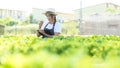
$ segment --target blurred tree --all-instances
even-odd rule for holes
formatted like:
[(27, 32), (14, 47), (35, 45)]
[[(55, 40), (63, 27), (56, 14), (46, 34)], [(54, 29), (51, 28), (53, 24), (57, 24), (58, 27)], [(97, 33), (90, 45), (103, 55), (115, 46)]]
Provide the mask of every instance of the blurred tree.
[(10, 20), (12, 21), (10, 21), (5, 25), (10, 26), (17, 25), (18, 23), (18, 21)]
[(34, 23), (33, 20), (33, 15), (31, 13), (30, 18), (30, 23)]
[(112, 14), (114, 14), (118, 12), (118, 9), (113, 7), (110, 7), (106, 9), (106, 11)]
[[(62, 34), (65, 35), (78, 35), (79, 31), (79, 29), (77, 27), (79, 23), (80, 22), (68, 21), (64, 21), (66, 22), (62, 23)], [(69, 25), (69, 26), (68, 27), (68, 25)]]
[(39, 22), (35, 19), (34, 18), (34, 17), (31, 13), (30, 15), (30, 24), (37, 24)]
[(1, 25), (5, 25), (4, 21), (2, 20), (4, 19), (0, 19), (0, 23)]
[(6, 17), (1, 19), (0, 20), (0, 24), (10, 26), (16, 25), (20, 22), (16, 20), (15, 20), (10, 17)]

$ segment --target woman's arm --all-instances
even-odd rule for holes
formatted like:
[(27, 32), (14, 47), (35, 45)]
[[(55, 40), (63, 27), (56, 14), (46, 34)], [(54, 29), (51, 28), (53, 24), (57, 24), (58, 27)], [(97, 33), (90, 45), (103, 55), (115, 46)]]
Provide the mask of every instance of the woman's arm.
[(40, 30), (43, 24), (43, 21), (40, 21), (39, 24), (39, 28)]
[(38, 25), (39, 25), (39, 29), (37, 31), (37, 37), (40, 37), (41, 35), (39, 32), (39, 31), (41, 28), (43, 24), (43, 21), (40, 21)]

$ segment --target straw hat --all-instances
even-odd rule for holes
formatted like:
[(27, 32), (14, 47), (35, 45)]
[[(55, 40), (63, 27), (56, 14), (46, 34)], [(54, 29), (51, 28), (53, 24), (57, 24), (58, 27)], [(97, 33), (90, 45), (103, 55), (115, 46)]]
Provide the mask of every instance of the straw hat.
[(48, 10), (44, 13), (42, 13), (46, 15), (47, 14), (51, 14), (56, 16), (57, 14), (54, 9), (51, 8), (47, 9)]

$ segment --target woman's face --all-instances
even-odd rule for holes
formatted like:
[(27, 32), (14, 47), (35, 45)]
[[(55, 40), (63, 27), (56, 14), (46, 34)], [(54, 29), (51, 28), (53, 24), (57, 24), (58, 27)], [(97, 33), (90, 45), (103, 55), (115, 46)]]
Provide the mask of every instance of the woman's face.
[(50, 14), (46, 14), (46, 16), (49, 21), (54, 20), (54, 15), (53, 18)]

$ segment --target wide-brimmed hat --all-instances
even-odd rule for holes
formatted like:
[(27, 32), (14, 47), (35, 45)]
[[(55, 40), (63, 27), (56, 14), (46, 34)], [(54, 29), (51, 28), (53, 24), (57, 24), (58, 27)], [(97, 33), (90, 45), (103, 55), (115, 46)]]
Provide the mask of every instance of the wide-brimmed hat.
[(51, 14), (56, 16), (58, 14), (54, 11), (56, 10), (50, 9), (49, 9), (44, 13), (42, 13), (46, 15), (47, 14)]
[(56, 16), (57, 14), (55, 12), (49, 11), (47, 11), (44, 13), (43, 14), (47, 15), (45, 14), (50, 14), (51, 16), (51, 14)]

